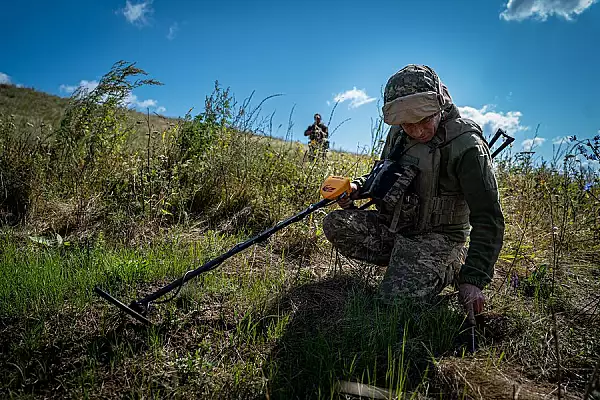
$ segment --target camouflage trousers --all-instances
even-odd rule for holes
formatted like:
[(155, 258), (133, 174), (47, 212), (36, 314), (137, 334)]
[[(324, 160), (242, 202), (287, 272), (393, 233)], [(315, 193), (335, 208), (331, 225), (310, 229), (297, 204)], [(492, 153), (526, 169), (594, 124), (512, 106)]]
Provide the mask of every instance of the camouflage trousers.
[(428, 301), (441, 292), (443, 288), (455, 282), (466, 255), (465, 243), (451, 241), (445, 234), (431, 233), (408, 237), (399, 233), (395, 234), (389, 231), (385, 219), (376, 211), (350, 210), (335, 210), (327, 215), (323, 222), (324, 233), (329, 241), (345, 256), (378, 265), (388, 267), (380, 286), (381, 297), (388, 302), (401, 296)]

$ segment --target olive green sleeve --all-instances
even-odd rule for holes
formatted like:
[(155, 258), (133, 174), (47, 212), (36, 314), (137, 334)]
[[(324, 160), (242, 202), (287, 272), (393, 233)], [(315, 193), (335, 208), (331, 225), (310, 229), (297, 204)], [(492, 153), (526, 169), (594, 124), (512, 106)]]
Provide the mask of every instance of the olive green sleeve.
[(476, 146), (470, 146), (461, 156), (456, 164), (456, 173), (470, 211), (469, 220), (471, 227), (469, 248), (465, 262), (461, 269), (459, 276), (459, 283), (469, 283), (482, 288), (491, 281), (494, 273), (494, 265), (498, 257), (503, 244), (504, 226), (504, 218), (500, 203), (497, 182), (492, 168), (491, 159), (487, 146), (478, 140)]

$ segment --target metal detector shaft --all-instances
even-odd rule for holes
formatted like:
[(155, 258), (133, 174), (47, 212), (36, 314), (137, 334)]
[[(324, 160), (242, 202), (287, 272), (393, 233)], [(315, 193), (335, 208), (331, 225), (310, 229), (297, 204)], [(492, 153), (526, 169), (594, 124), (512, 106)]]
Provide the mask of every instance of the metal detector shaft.
[(137, 301), (138, 304), (146, 305), (154, 301), (169, 292), (179, 287), (188, 281), (200, 274), (211, 270), (217, 267), (224, 261), (232, 256), (249, 247), (266, 239), (276, 232), (289, 225), (302, 219), (307, 215), (315, 211), (332, 203), (335, 200), (324, 199), (316, 203), (311, 205), (301, 212), (281, 222), (256, 236), (236, 245), (227, 252), (211, 260), (194, 270), (188, 271), (185, 275), (160, 289)]
[(94, 291), (103, 298), (131, 316), (141, 322), (151, 325), (151, 322), (142, 315), (146, 313), (149, 304), (175, 289), (180, 289), (185, 282), (189, 281), (201, 273), (212, 270), (218, 266), (224, 261), (234, 255), (255, 244), (263, 241), (278, 231), (287, 226), (302, 219), (309, 214), (334, 202), (336, 200), (324, 199), (311, 205), (301, 212), (285, 220), (280, 222), (271, 228), (250, 239), (236, 245), (227, 252), (209, 261), (203, 265), (193, 270), (186, 272), (184, 276), (176, 280), (143, 298), (133, 302), (128, 306), (124, 304), (99, 288), (95, 286)]

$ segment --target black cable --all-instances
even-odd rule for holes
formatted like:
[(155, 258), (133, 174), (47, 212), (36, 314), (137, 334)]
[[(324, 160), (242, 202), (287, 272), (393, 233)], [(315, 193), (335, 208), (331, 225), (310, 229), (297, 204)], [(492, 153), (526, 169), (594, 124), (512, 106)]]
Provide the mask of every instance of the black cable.
[[(156, 301), (152, 302), (155, 304), (162, 304), (167, 303), (175, 299), (181, 290), (184, 285), (186, 278), (189, 273), (193, 271), (194, 270), (188, 270), (183, 276), (181, 280), (181, 282), (179, 286), (175, 292), (171, 297), (164, 300)], [(149, 305), (151, 303), (148, 303), (148, 307)]]

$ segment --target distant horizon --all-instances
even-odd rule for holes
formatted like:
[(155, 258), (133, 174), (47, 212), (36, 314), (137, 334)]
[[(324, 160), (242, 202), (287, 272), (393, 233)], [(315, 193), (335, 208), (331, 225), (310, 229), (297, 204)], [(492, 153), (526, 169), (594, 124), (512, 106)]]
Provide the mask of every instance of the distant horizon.
[(0, 81), (24, 85), (66, 97), (79, 86), (92, 88), (118, 59), (133, 62), (165, 86), (140, 88), (130, 95), (133, 106), (167, 116), (182, 116), (190, 107), (200, 111), (216, 80), (242, 100), (254, 92), (254, 100), (281, 93), (263, 105), (264, 114), (272, 116), (276, 136), (285, 134), (290, 113), (294, 109), (293, 138), (300, 141), (315, 112), (328, 116), (336, 101), (340, 101), (332, 125), (348, 119), (335, 136), (335, 145), (348, 151), (370, 144), (370, 122), (380, 114), (381, 93), (389, 77), (408, 63), (431, 65), (445, 84), (462, 115), (479, 123), (488, 137), (500, 127), (516, 138), (513, 148), (526, 151), (533, 149), (546, 159), (552, 158), (552, 144), (564, 142), (569, 135), (591, 138), (600, 133), (600, 121), (595, 93), (600, 92), (597, 70), (600, 63), (600, 53), (593, 51), (595, 38), (600, 37), (600, 8), (595, 0), (509, 0), (449, 2), (440, 0), (407, 1), (383, 0), (378, 2), (342, 1), (241, 2), (234, 0), (196, 2), (151, 0), (112, 0), (84, 3), (68, 0), (58, 3), (34, 2), (8, 2), (3, 8), (5, 23), (0, 26), (6, 56), (0, 62)]
[[(503, 150), (501, 154), (511, 154), (513, 155), (531, 153), (536, 154), (532, 161), (536, 164), (544, 162), (557, 162), (560, 164), (560, 160), (552, 160), (557, 157), (556, 153), (561, 152), (565, 150), (564, 145), (568, 145), (570, 141), (566, 140), (559, 143), (552, 143), (552, 149), (551, 156), (547, 158), (543, 154), (539, 154), (535, 148), (529, 150), (521, 149), (513, 144)], [(365, 145), (361, 146), (361, 150), (345, 148), (336, 145), (336, 141), (330, 141), (330, 150), (359, 156), (364, 155), (371, 149)], [(6, 85), (24, 89), (29, 89), (34, 91), (66, 100), (70, 99), (71, 95), (50, 93), (44, 91), (32, 86), (10, 83), (0, 83), (0, 85)], [(307, 140), (304, 136), (288, 138), (287, 135), (270, 135), (265, 133), (252, 130), (254, 134), (303, 144), (307, 144)], [(165, 116), (152, 111), (151, 115), (171, 119), (184, 119), (186, 114), (175, 116), (176, 115)], [(147, 111), (141, 109), (134, 104), (130, 104), (126, 109), (137, 112), (144, 116)], [(191, 113), (192, 117), (202, 113), (205, 109), (203, 108)], [(384, 128), (382, 140), (385, 140), (385, 136), (389, 127), (384, 124)], [(328, 122), (330, 114), (322, 115), (324, 123)], [(501, 140), (495, 144), (493, 149), (495, 149), (501, 144)], [(598, 169), (600, 165), (589, 165), (594, 169)], [(337, 124), (331, 124), (330, 128), (336, 129)], [(265, 99), (257, 99), (258, 104)], [(235, 93), (232, 90), (231, 95), (235, 97)], [(303, 132), (305, 128), (300, 127), (302, 131)], [(227, 89), (225, 86), (221, 88)], [(209, 92), (206, 96), (210, 95)]]

